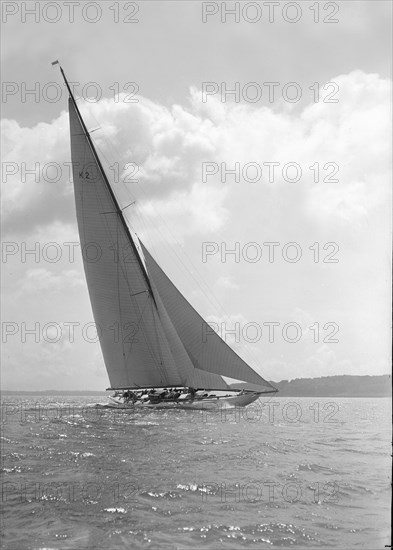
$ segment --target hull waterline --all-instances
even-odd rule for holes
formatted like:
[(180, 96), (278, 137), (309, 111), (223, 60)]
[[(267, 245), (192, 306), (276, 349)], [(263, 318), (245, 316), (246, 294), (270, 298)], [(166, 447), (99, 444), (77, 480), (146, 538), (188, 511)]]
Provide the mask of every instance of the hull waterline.
[(256, 401), (262, 394), (255, 392), (252, 392), (240, 395), (216, 397), (208, 397), (187, 400), (167, 401), (164, 400), (157, 403), (152, 403), (148, 401), (141, 401), (125, 403), (121, 398), (109, 397), (110, 403), (106, 405), (99, 405), (106, 408), (134, 410), (143, 409), (191, 409), (198, 410), (217, 409), (221, 407), (244, 407)]

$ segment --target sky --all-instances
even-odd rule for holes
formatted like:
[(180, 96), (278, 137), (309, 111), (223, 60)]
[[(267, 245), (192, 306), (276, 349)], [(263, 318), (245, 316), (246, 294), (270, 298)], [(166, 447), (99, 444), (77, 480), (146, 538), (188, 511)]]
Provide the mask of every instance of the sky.
[(50, 63), (58, 58), (77, 94), (79, 105), (121, 205), (137, 202), (125, 211), (130, 225), (185, 296), (244, 359), (269, 381), (343, 374), (366, 375), (390, 373), (391, 157), (391, 2), (352, 2), (314, 2), (249, 3), (219, 2), (75, 2), (72, 16), (69, 3), (51, 2), (29, 14), (35, 3), (2, 2), (2, 210), (2, 388), (13, 390), (48, 389), (103, 390), (109, 383), (94, 326), (78, 240), (70, 164), (70, 144), (66, 95), (59, 70)]

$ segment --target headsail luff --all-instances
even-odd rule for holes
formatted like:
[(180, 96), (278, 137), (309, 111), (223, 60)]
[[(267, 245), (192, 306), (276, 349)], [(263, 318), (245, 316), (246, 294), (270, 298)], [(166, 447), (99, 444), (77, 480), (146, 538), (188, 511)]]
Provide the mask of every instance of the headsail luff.
[[(161, 297), (153, 281), (151, 281), (152, 286), (155, 294), (157, 307), (164, 330), (174, 358), (179, 369), (185, 381), (185, 385), (196, 388), (209, 388), (219, 390), (229, 389), (229, 385), (225, 382), (221, 376), (214, 373), (212, 373), (196, 368), (191, 359), (163, 304)], [(189, 368), (184, 369), (185, 365)]]
[(145, 259), (148, 275), (157, 291), (176, 331), (180, 338), (194, 366), (203, 371), (250, 383), (250, 389), (257, 391), (277, 391), (274, 387), (264, 379), (244, 361), (215, 333), (210, 330), (207, 335), (205, 329), (207, 324), (204, 320), (179, 291), (160, 267), (140, 240), (141, 247)]

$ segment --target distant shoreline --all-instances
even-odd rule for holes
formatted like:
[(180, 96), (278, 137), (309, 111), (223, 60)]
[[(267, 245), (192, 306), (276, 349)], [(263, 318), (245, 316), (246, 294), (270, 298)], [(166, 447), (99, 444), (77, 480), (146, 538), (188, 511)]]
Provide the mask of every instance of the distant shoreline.
[[(347, 375), (337, 375), (317, 378), (299, 378), (290, 380), (282, 380), (279, 382), (270, 381), (271, 384), (279, 390), (276, 397), (360, 397), (358, 398), (371, 397), (377, 398), (382, 397), (390, 397), (392, 393), (391, 375), (380, 375), (376, 376), (370, 375), (359, 376)], [(106, 396), (109, 394), (104, 390), (100, 391), (78, 390), (50, 390), (1, 390), (1, 395), (12, 395), (69, 396)], [(236, 387), (241, 387), (243, 384), (236, 384)]]
[(294, 379), (290, 381), (284, 380), (276, 383), (272, 383), (279, 391), (279, 395), (283, 397), (373, 397), (390, 397), (392, 393), (391, 375), (381, 375), (377, 376), (369, 375), (362, 376), (348, 375), (337, 375), (317, 378), (308, 378)]

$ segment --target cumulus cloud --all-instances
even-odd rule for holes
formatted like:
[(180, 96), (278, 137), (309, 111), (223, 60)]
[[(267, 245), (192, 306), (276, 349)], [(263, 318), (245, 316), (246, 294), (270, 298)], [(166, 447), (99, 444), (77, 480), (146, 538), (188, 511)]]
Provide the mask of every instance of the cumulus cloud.
[[(174, 104), (170, 109), (141, 97), (138, 103), (124, 103), (122, 94), (118, 103), (108, 100), (81, 106), (90, 127), (100, 127), (93, 135), (110, 177), (114, 177), (116, 161), (124, 179), (131, 179), (130, 162), (140, 166), (136, 178), (139, 184), (125, 183), (129, 191), (137, 196), (145, 213), (155, 215), (146, 203), (153, 201), (159, 210), (179, 222), (185, 232), (199, 232), (208, 226), (212, 229), (228, 222), (234, 214), (234, 206), (242, 195), (265, 197), (262, 188), (269, 185), (268, 168), (263, 167), (263, 162), (280, 162), (272, 187), (287, 184), (282, 176), (282, 165), (294, 161), (302, 167), (301, 182), (289, 184), (296, 191), (299, 213), (308, 215), (313, 223), (329, 223), (334, 220), (347, 224), (363, 219), (387, 198), (388, 190), (386, 180), (389, 169), (389, 119), (390, 83), (376, 75), (355, 71), (333, 78), (339, 88), (338, 103), (312, 103), (299, 112), (287, 104), (279, 111), (251, 104), (223, 103), (215, 96), (202, 103), (200, 90), (191, 89), (189, 108)], [(21, 128), (16, 121), (4, 120), (2, 124), (8, 173), (3, 177), (6, 221), (9, 229), (22, 232), (57, 219), (70, 220), (73, 216), (69, 161), (68, 116), (64, 113), (50, 124), (41, 123), (32, 128)], [(263, 168), (261, 181), (252, 185), (242, 173), (240, 183), (235, 186), (229, 175), (226, 186), (221, 180), (221, 171), (202, 183), (202, 166), (204, 162), (225, 162), (228, 169), (233, 169), (236, 161), (242, 166), (251, 162), (257, 163)], [(334, 169), (322, 167), (329, 162), (338, 164), (338, 183), (324, 183)], [(313, 183), (314, 172), (308, 168), (319, 162), (319, 183)], [(123, 187), (115, 182), (115, 189), (121, 198), (125, 196)], [(39, 163), (37, 174), (25, 174), (25, 170), (32, 170)], [(196, 219), (191, 225), (185, 223), (184, 216)], [(58, 182), (56, 168), (55, 163), (61, 167)], [(254, 205), (247, 202), (251, 214)], [(287, 207), (294, 209), (294, 200)]]
[(58, 274), (55, 274), (49, 270), (44, 268), (36, 268), (34, 269), (28, 269), (24, 277), (19, 282), (18, 296), (21, 297), (24, 295), (39, 292), (45, 293), (45, 296), (53, 298), (53, 294), (58, 293), (63, 293), (66, 287), (68, 292), (73, 287), (80, 286), (84, 286), (85, 282), (82, 278), (80, 272), (73, 270), (68, 270), (62, 271)]
[(218, 287), (222, 287), (222, 288), (235, 290), (239, 289), (239, 285), (233, 282), (230, 277), (226, 276), (223, 276), (218, 279), (216, 283)]
[(63, 114), (51, 123), (41, 123), (32, 128), (20, 127), (16, 121), (1, 120), (1, 129), (4, 147), (2, 168), (3, 208), (3, 215), (4, 231), (8, 234), (28, 235), (32, 229), (44, 226), (55, 221), (67, 221), (76, 217), (73, 211), (73, 202), (69, 154), (67, 114)]

